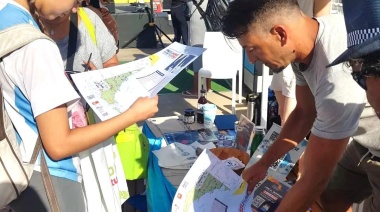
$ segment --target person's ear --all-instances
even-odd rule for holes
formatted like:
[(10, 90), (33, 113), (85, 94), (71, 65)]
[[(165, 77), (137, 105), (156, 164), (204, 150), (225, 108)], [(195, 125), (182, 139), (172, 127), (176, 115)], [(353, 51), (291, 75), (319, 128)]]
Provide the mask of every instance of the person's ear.
[(77, 13), (78, 9), (78, 7), (80, 7), (82, 3), (82, 0), (77, 0), (76, 3), (72, 9), (71, 8), (72, 13)]
[(73, 13), (77, 13), (78, 11), (78, 9), (79, 5), (77, 5), (75, 6), (71, 9), (72, 14)]
[(285, 45), (287, 41), (288, 37), (287, 31), (286, 31), (284, 26), (282, 25), (276, 25), (272, 28), (272, 32), (281, 43), (281, 45)]

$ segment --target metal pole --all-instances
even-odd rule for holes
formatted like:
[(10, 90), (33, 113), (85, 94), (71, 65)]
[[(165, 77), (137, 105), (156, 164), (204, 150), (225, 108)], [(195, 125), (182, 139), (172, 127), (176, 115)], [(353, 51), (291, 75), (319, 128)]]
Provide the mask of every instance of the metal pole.
[(269, 80), (268, 82), (269, 74), (269, 67), (268, 67), (263, 64), (262, 65), (262, 84), (261, 109), (261, 123), (260, 125), (266, 129), (267, 124), (267, 120), (268, 102), (268, 96)]

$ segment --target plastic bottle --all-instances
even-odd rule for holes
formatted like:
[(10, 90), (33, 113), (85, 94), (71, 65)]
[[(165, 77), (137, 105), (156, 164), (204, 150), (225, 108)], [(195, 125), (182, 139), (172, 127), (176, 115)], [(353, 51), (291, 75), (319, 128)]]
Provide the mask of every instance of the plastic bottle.
[(206, 91), (203, 87), (203, 85), (202, 84), (202, 88), (200, 92), (201, 94), (200, 98), (198, 99), (197, 112), (197, 123), (203, 124), (204, 122), (204, 121), (203, 108), (202, 110), (203, 105), (207, 104), (208, 100), (207, 102), (206, 95)]
[(256, 127), (255, 128), (255, 133), (251, 144), (250, 155), (251, 157), (255, 151), (262, 141), (265, 135), (265, 128), (263, 127), (258, 126)]

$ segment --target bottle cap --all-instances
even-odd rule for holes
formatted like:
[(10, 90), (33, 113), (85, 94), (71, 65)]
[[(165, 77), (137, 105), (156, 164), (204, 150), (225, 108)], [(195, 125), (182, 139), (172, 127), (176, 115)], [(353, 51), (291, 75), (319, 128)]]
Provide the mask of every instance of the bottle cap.
[(263, 126), (257, 126), (256, 125), (255, 130), (261, 131), (265, 131), (266, 128)]
[(250, 94), (249, 93), (247, 100), (249, 102), (253, 102), (258, 98), (258, 94), (254, 93)]
[(194, 115), (195, 113), (195, 111), (193, 109), (189, 108), (188, 108), (184, 110), (185, 115)]

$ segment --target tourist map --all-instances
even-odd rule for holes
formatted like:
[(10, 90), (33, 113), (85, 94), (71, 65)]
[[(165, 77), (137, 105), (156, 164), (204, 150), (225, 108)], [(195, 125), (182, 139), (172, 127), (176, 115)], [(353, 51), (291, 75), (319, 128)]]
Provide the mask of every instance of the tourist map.
[[(308, 143), (304, 140), (272, 165), (268, 170), (267, 175), (262, 181), (257, 184), (252, 194), (247, 195), (247, 183), (229, 167), (218, 158), (209, 150), (205, 149), (195, 162), (179, 186), (173, 200), (172, 207), (172, 212), (217, 212), (222, 211), (229, 212), (274, 211), (283, 197), (291, 186), (287, 183), (285, 178), (298, 160)], [(246, 168), (255, 163), (267, 150), (273, 143), (281, 131), (281, 127), (274, 124), (265, 136), (263, 140), (251, 158)]]
[(112, 67), (96, 70), (73, 74), (71, 76), (77, 88), (90, 107), (94, 110), (101, 120), (107, 120), (125, 111), (140, 97), (148, 96), (153, 97), (163, 88), (182, 70), (202, 54), (205, 49), (197, 47), (186, 46), (175, 42), (164, 49), (150, 56), (127, 63)]

